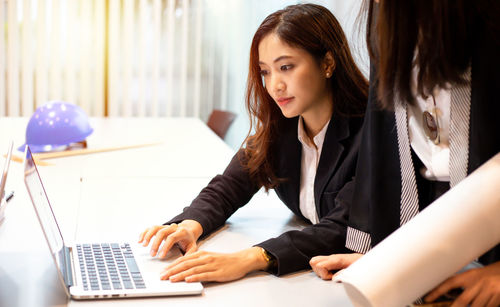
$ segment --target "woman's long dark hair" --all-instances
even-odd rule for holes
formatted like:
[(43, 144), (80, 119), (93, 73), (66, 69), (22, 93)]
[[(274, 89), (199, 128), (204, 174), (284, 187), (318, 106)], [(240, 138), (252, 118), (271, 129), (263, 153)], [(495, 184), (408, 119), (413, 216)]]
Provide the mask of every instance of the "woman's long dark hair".
[[(486, 1), (482, 0), (434, 0), (430, 1), (414, 0), (380, 0), (378, 5), (371, 0), (365, 0), (364, 7), (368, 11), (367, 26), (367, 43), (372, 63), (377, 67), (377, 74), (372, 81), (376, 82), (378, 97), (383, 107), (391, 109), (394, 105), (394, 100), (397, 95), (403, 100), (411, 104), (415, 102), (415, 95), (427, 97), (435, 87), (446, 88), (447, 84), (459, 84), (464, 82), (462, 78), (463, 74), (470, 64), (474, 38), (474, 31), (475, 23)], [(412, 70), (418, 66), (417, 84), (416, 93), (412, 90)]]
[[(368, 90), (368, 83), (356, 65), (351, 54), (347, 40), (339, 23), (329, 10), (319, 5), (311, 4), (301, 4), (289, 6), (270, 15), (264, 20), (255, 33), (251, 44), (249, 70), (246, 95), (246, 105), (250, 118), (250, 131), (244, 143), (244, 156), (242, 162), (248, 171), (254, 183), (260, 186), (264, 186), (266, 190), (275, 187), (281, 180), (275, 176), (272, 163), (272, 153), (269, 146), (275, 139), (280, 123), (284, 118), (280, 110), (265, 88), (260, 73), (258, 47), (263, 38), (272, 33), (276, 34), (285, 43), (293, 47), (303, 49), (312, 55), (319, 65), (324, 58), (327, 52), (331, 52), (335, 62), (335, 69), (331, 78), (329, 85), (333, 98), (334, 112), (346, 116), (363, 116), (365, 109)], [(256, 133), (250, 135), (254, 128)]]

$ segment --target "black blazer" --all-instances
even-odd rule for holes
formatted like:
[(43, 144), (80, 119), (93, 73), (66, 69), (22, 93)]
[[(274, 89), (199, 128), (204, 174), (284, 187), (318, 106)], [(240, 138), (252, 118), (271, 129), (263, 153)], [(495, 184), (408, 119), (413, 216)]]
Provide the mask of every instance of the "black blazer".
[[(345, 240), (348, 209), (345, 202), (337, 194), (352, 178), (354, 174), (360, 140), (362, 118), (347, 118), (334, 114), (327, 129), (315, 180), (314, 190), (317, 214), (320, 220), (318, 224), (309, 226), (300, 231), (289, 231), (276, 238), (273, 238), (259, 244), (276, 258), (278, 266), (275, 274), (280, 275), (308, 268), (310, 257), (318, 255), (345, 252)], [(186, 219), (197, 220), (203, 227), (203, 237), (223, 225), (228, 218), (238, 209), (247, 203), (260, 188), (251, 183), (248, 173), (242, 167), (237, 152), (222, 175), (217, 175), (200, 193), (190, 206), (185, 208), (182, 213), (165, 224), (176, 223)], [(275, 188), (276, 193), (286, 206), (295, 214), (305, 220), (299, 208), (300, 176), (302, 146), (297, 136), (298, 117), (291, 119), (285, 119), (279, 136), (271, 146), (274, 159), (275, 171), (278, 177), (287, 179)]]
[[(352, 203), (350, 207), (349, 227), (371, 235), (371, 247), (376, 245), (400, 226), (401, 177), (395, 116), (393, 111), (380, 110), (377, 104), (376, 89), (370, 81), (370, 93), (363, 131), (363, 138), (360, 150)], [(478, 28), (474, 43), (471, 64), (472, 90), (470, 121), (468, 175), (500, 151), (500, 102), (498, 96), (498, 90), (500, 86), (500, 76), (497, 71), (500, 66), (500, 41), (498, 37), (498, 32), (494, 32), (483, 23), (478, 23)], [(500, 260), (500, 246), (497, 246), (479, 259), (485, 264)], [(417, 179), (420, 210), (424, 209), (432, 200), (422, 201), (425, 197), (422, 192), (425, 188), (422, 182)], [(375, 71), (372, 66), (371, 76), (375, 75)], [(419, 174), (418, 168), (414, 173)]]

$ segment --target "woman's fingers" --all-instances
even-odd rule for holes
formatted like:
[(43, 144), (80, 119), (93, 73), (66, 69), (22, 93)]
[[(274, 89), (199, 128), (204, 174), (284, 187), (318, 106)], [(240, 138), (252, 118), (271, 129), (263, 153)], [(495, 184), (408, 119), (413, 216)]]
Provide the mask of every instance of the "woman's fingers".
[(333, 274), (327, 269), (326, 269), (322, 262), (319, 263), (313, 267), (314, 272), (321, 278), (324, 280), (329, 280), (332, 278)]
[(332, 275), (332, 274), (326, 267), (326, 260), (329, 258), (326, 256), (316, 256), (318, 257), (314, 257), (310, 260), (310, 264), (314, 272), (321, 278), (325, 280), (330, 279), (331, 279)]
[(142, 240), (143, 242), (145, 236), (149, 229), (149, 228), (147, 229), (141, 233), (139, 238), (138, 243), (142, 243)]
[(486, 276), (474, 284), (469, 288), (473, 291), (475, 291), (475, 295), (469, 303), (471, 307), (487, 306), (500, 306), (500, 277), (491, 275), (490, 276)]
[(490, 299), (486, 307), (493, 307), (500, 306), (500, 294), (496, 293), (498, 294), (494, 294)]
[(148, 234), (150, 235), (149, 240), (153, 234), (154, 236), (155, 231), (157, 231), (157, 228), (161, 226), (151, 226), (153, 227), (149, 227), (142, 232), (139, 238), (139, 239), (138, 243), (142, 243), (145, 242), (146, 238), (147, 238)]
[[(467, 298), (464, 300), (465, 306), (478, 307), (484, 307), (488, 306), (488, 303), (493, 293), (490, 292), (486, 289), (482, 291), (482, 285), (478, 284), (475, 284), (474, 286), (469, 289), (474, 292), (476, 292), (471, 295), (471, 297)], [(495, 306), (498, 307), (498, 305)]]
[(178, 258), (171, 263), (167, 265), (164, 269), (162, 273), (163, 273), (179, 265), (180, 263), (195, 259), (199, 258), (206, 252), (202, 251), (198, 251), (200, 252), (193, 253), (189, 255), (185, 255), (181, 257)]
[[(191, 269), (194, 267), (198, 267), (203, 266), (211, 262), (211, 257), (204, 257), (205, 252), (199, 252), (197, 253), (186, 256), (181, 257), (177, 259), (166, 267), (160, 275), (162, 279), (168, 279), (180, 273)], [(198, 273), (200, 272), (195, 272)]]
[[(142, 246), (148, 246), (152, 239), (151, 246), (150, 255), (154, 257), (158, 254), (158, 251), (164, 240), (165, 242), (159, 255), (161, 257), (165, 257), (168, 252), (172, 247), (176, 243), (180, 241), (185, 241), (183, 245), (189, 246), (191, 252), (196, 250), (196, 243), (194, 237), (184, 228), (174, 223), (169, 225), (163, 226), (153, 226), (149, 228), (142, 232), (139, 239), (139, 243), (143, 243)], [(153, 236), (156, 237), (152, 240)]]
[(140, 234), (138, 243), (142, 243), (143, 246), (148, 246), (151, 240), (151, 246), (150, 255), (153, 257), (157, 256), (163, 258), (164, 258), (176, 242), (181, 249), (185, 251), (187, 255), (194, 252), (197, 250), (197, 239), (203, 232), (201, 224), (193, 220), (185, 220), (178, 224), (174, 223), (167, 225), (157, 225), (148, 228)]
[(173, 245), (181, 240), (182, 240), (179, 233), (177, 231), (173, 233), (166, 238), (162, 247), (161, 250), (158, 255), (160, 258), (164, 258), (173, 246)]
[(185, 279), (186, 282), (196, 282), (213, 281), (217, 279), (216, 273), (212, 272), (203, 272), (205, 273), (196, 274), (189, 276), (188, 275)]
[(446, 280), (437, 287), (427, 295), (424, 299), (427, 302), (431, 302), (435, 300), (441, 296), (445, 294), (452, 289), (461, 287), (462, 285), (461, 279), (456, 277), (460, 275), (458, 275), (450, 278)]
[(312, 257), (310, 261), (310, 265), (312, 265), (320, 262), (325, 260), (329, 258), (331, 256), (314, 256), (316, 257)]
[(173, 224), (174, 225), (169, 225), (164, 227), (156, 233), (155, 239), (153, 241), (151, 245), (151, 249), (150, 253), (153, 257), (157, 255), (158, 250), (163, 241), (165, 240), (165, 241), (169, 239), (171, 235), (175, 233), (177, 229), (177, 225)]
[(149, 228), (144, 232), (144, 235), (142, 239), (143, 246), (147, 246), (152, 238), (162, 226), (153, 226)]
[[(464, 290), (454, 301), (451, 306), (452, 307), (466, 307), (470, 305), (470, 304), (476, 297), (479, 293), (480, 292), (480, 288), (476, 287), (473, 286)], [(479, 306), (483, 306), (485, 305), (481, 305)], [(445, 293), (448, 291), (444, 292)]]
[(328, 256), (320, 256), (314, 257), (310, 260), (310, 264), (316, 274), (321, 278), (326, 280), (331, 279), (333, 275), (332, 271), (343, 269), (347, 267), (357, 260), (362, 255), (358, 254), (336, 254)]
[(194, 275), (208, 272), (212, 272), (216, 270), (213, 265), (205, 263), (204, 261), (192, 261), (182, 265), (182, 267), (178, 267), (174, 268), (167, 272), (162, 276), (166, 279), (168, 279), (173, 282), (183, 281), (188, 277)]
[(160, 275), (162, 279), (169, 279), (174, 282), (183, 280), (188, 281), (216, 281), (221, 282), (239, 279), (252, 270), (252, 264), (254, 260), (251, 254), (249, 254), (249, 250), (244, 250), (239, 252), (228, 254), (223, 254), (201, 251), (184, 256), (178, 259), (165, 268), (165, 269)]
[(178, 243), (182, 249), (187, 250), (188, 245), (191, 252), (196, 251), (197, 248), (195, 236), (190, 231), (183, 227), (178, 226), (176, 231), (168, 235), (168, 236), (164, 241), (164, 243), (158, 256), (162, 258), (170, 251), (174, 244)]
[(187, 245), (185, 251), (185, 255), (189, 255), (197, 251), (197, 246), (196, 242), (194, 242), (192, 243)]

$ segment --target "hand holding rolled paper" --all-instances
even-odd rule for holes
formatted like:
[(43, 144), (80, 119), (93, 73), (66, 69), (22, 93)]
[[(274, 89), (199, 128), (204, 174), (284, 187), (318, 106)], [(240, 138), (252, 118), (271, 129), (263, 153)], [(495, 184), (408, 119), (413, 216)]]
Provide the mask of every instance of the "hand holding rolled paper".
[(498, 244), (500, 239), (500, 154), (497, 154), (415, 217), (396, 231), (333, 279), (343, 283), (347, 293), (355, 306), (404, 306), (424, 295), (467, 264)]

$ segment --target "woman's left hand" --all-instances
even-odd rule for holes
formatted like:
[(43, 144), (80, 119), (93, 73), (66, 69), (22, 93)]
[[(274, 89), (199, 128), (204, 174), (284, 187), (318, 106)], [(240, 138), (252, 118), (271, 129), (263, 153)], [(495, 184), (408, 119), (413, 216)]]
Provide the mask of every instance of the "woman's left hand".
[(327, 256), (316, 256), (312, 258), (309, 262), (314, 272), (321, 278), (325, 280), (332, 280), (334, 275), (331, 271), (340, 271), (348, 267), (362, 256), (362, 254), (354, 253), (349, 254), (334, 254)]
[(500, 262), (497, 262), (482, 268), (472, 269), (449, 278), (436, 288), (428, 295), (425, 297), (425, 301), (431, 302), (453, 289), (459, 288), (463, 288), (463, 292), (457, 297), (451, 306), (453, 307), (466, 306), (470, 306), (474, 307), (479, 306), (492, 306), (496, 307), (500, 305)]
[(198, 251), (188, 255), (179, 258), (165, 268), (161, 275), (161, 279), (168, 279), (173, 282), (183, 281), (190, 282), (213, 281), (222, 282), (240, 279), (248, 273), (252, 271), (266, 269), (267, 263), (259, 247), (253, 247), (238, 252), (226, 254), (202, 251)]

